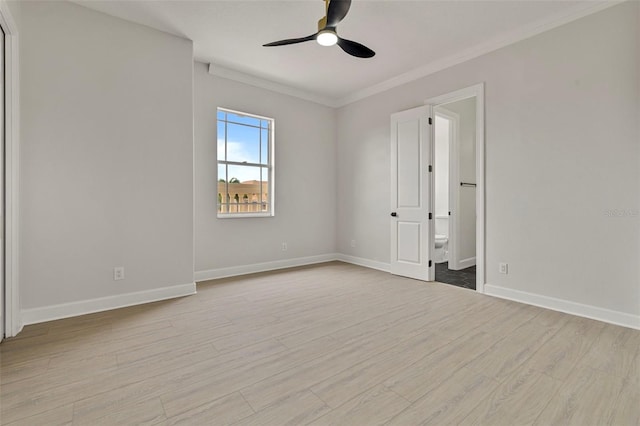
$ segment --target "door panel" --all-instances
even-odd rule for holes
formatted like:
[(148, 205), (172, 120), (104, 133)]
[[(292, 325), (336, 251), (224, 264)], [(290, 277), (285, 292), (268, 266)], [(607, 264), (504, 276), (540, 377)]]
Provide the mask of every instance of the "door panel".
[(391, 241), (391, 273), (421, 280), (433, 280), (434, 268), (429, 266), (431, 241), (433, 237), (429, 216), (431, 205), (431, 175), (429, 168), (431, 157), (431, 131), (428, 119), (431, 109), (428, 105), (394, 114), (391, 117)]
[(398, 123), (397, 151), (398, 159), (397, 164), (403, 166), (398, 168), (397, 174), (398, 178), (397, 190), (399, 207), (420, 207), (420, 134), (419, 121), (413, 120)]
[(416, 264), (420, 264), (420, 248), (421, 224), (411, 222), (397, 221), (398, 237), (398, 251), (397, 260), (401, 262), (406, 262)]

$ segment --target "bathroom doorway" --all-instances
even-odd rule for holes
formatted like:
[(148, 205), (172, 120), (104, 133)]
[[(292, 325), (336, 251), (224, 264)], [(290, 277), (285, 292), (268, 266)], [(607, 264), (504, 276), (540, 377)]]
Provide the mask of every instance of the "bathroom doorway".
[(433, 106), (433, 212), (433, 244), (432, 249), (436, 281), (483, 292), (484, 280), (483, 255), (484, 251), (483, 182), (483, 151), (484, 141), (482, 101), (483, 87), (479, 85), (427, 101)]

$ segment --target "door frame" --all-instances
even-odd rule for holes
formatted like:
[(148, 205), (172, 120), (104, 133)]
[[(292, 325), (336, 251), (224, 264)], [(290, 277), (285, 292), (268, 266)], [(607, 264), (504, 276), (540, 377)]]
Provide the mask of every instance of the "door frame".
[[(474, 97), (476, 98), (476, 291), (480, 293), (484, 293), (484, 287), (486, 283), (485, 230), (486, 224), (485, 211), (485, 198), (486, 194), (485, 183), (485, 114), (484, 83), (482, 82), (477, 84), (427, 99), (424, 103), (434, 108), (437, 106), (462, 100)], [(432, 126), (431, 130), (433, 138), (435, 126)], [(434, 189), (432, 179), (432, 194)], [(435, 244), (432, 240), (429, 244)]]
[[(457, 215), (453, 218), (450, 213), (458, 211), (459, 187), (460, 186), (453, 184), (459, 180), (459, 124), (460, 118), (458, 114), (443, 107), (438, 108), (435, 105), (433, 109), (434, 121), (434, 133), (435, 135), (436, 116), (440, 115), (450, 121), (449, 149), (449, 159), (448, 212), (448, 253), (448, 262), (451, 269), (458, 269), (459, 258), (458, 253), (459, 244)], [(435, 211), (435, 203), (434, 205), (434, 217), (437, 221), (438, 217)], [(436, 145), (434, 139), (433, 143), (434, 151)], [(435, 151), (434, 153), (434, 164), (435, 162)], [(434, 182), (436, 180), (434, 175)]]
[(3, 332), (6, 337), (13, 337), (22, 330), (22, 324), (20, 316), (20, 309), (18, 281), (18, 207), (19, 145), (19, 59), (18, 30), (6, 0), (0, 0), (0, 24), (5, 34), (4, 53), (5, 73), (4, 109), (5, 119), (5, 168), (4, 172), (5, 194), (4, 254), (5, 258), (4, 279), (5, 291), (4, 296), (4, 321), (5, 329), (0, 331), (0, 336)]

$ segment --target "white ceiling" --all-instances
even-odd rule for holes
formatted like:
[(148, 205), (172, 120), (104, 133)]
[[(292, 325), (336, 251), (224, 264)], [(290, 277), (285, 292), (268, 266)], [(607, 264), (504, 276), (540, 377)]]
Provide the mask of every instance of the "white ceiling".
[(313, 42), (281, 47), (261, 47), (265, 43), (286, 38), (303, 37), (317, 31), (317, 21), (324, 15), (324, 2), (320, 0), (274, 1), (267, 0), (197, 1), (76, 0), (83, 6), (193, 40), (195, 58), (200, 61), (254, 76), (297, 89), (301, 93), (327, 104), (341, 104), (452, 64), (518, 40), (613, 4), (596, 1), (499, 0), (447, 1), (353, 0), (350, 12), (337, 28), (341, 36), (364, 44), (377, 52), (373, 59), (360, 59), (349, 56), (338, 47), (322, 47)]

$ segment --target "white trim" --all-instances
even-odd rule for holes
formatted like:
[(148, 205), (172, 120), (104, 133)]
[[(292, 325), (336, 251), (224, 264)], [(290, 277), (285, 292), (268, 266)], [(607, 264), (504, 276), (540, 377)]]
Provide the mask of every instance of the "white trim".
[(323, 96), (304, 90), (295, 88), (288, 85), (279, 83), (260, 77), (210, 63), (209, 64), (208, 71), (211, 75), (236, 81), (249, 85), (309, 101), (330, 107), (337, 107), (338, 105), (335, 99)]
[[(222, 164), (228, 174), (229, 166), (240, 166), (238, 167), (250, 166), (256, 168), (259, 172), (262, 180), (262, 169), (266, 167), (268, 172), (268, 190), (267, 194), (268, 200), (268, 211), (244, 212), (229, 212), (232, 205), (229, 196), (229, 176), (225, 175), (226, 180), (225, 183), (226, 202), (222, 204), (222, 198), (219, 199), (220, 205), (227, 205), (227, 212), (217, 212), (217, 219), (259, 218), (274, 217), (275, 215), (275, 119), (270, 117), (262, 116), (222, 107), (218, 106), (216, 119), (219, 124), (218, 114), (222, 111), (225, 115), (223, 120), (226, 130), (228, 122), (234, 124), (234, 122), (230, 122), (226, 114), (249, 117), (269, 122), (268, 130), (264, 128), (261, 126), (247, 125), (259, 130), (261, 140), (263, 129), (268, 131), (268, 155), (267, 162), (251, 163), (217, 159), (217, 171)], [(248, 204), (242, 203), (238, 200), (235, 204), (237, 209), (240, 205), (258, 205), (261, 209), (264, 205), (262, 200)], [(224, 145), (225, 143), (225, 154), (228, 149), (228, 135), (225, 129)], [(220, 192), (217, 196), (221, 197)]]
[(601, 2), (581, 2), (570, 10), (538, 21), (497, 37), (488, 41), (469, 48), (461, 52), (427, 64), (384, 81), (352, 93), (336, 101), (338, 108), (427, 76), (502, 48), (537, 35), (621, 3), (625, 0), (614, 0)]
[(258, 263), (253, 264), (228, 267), (199, 271), (196, 271), (194, 276), (195, 281), (198, 282), (229, 277), (238, 276), (255, 273), (264, 272), (288, 268), (328, 262), (333, 261), (338, 259), (338, 255), (334, 253), (327, 254), (295, 258)]
[[(227, 219), (250, 218), (259, 218), (272, 217), (276, 216), (272, 212), (264, 213), (253, 212), (245, 213), (240, 212), (238, 213), (218, 213), (217, 216), (218, 219)], [(242, 203), (238, 203), (237, 205), (242, 205)]]
[[(453, 213), (446, 216), (436, 216), (436, 219), (448, 219), (448, 269), (456, 270), (461, 269), (458, 253), (461, 239), (458, 232), (458, 224), (460, 216), (458, 215), (459, 195), (459, 187), (456, 183), (460, 181), (459, 176), (460, 115), (455, 112), (448, 110), (444, 107), (434, 108), (434, 136), (436, 128), (436, 119), (438, 115), (449, 121), (449, 156), (448, 211)], [(437, 172), (434, 155), (434, 179)], [(434, 151), (436, 145), (435, 136), (434, 138)]]
[[(432, 262), (435, 251), (435, 220), (428, 220), (428, 237), (426, 243), (426, 251), (428, 255), (428, 281), (435, 282), (435, 274), (436, 270), (435, 266), (435, 262)], [(427, 104), (427, 117), (429, 117), (429, 124), (426, 130), (429, 155), (427, 163), (435, 168), (435, 118), (433, 105)], [(429, 192), (427, 201), (429, 214), (435, 212), (435, 173), (427, 173), (429, 184)]]
[[(425, 103), (434, 107), (440, 105), (474, 97), (476, 98), (476, 218), (476, 257), (477, 261), (476, 266), (476, 291), (480, 293), (484, 293), (484, 285), (486, 281), (485, 268), (485, 238), (486, 234), (485, 225), (485, 136), (485, 116), (484, 83), (478, 83), (478, 84), (435, 97), (426, 100)], [(434, 126), (432, 126), (432, 137), (434, 130)]]
[(342, 254), (338, 254), (337, 259), (338, 260), (343, 262), (374, 269), (385, 272), (390, 272), (390, 264), (373, 260)]
[(428, 99), (424, 102), (434, 105), (432, 106), (441, 106), (442, 104), (446, 104), (455, 102), (470, 98), (476, 96), (478, 96), (481, 91), (484, 92), (484, 83), (479, 83), (474, 85), (450, 92), (434, 97)]
[(18, 207), (19, 195), (19, 61), (18, 30), (12, 15), (5, 0), (0, 0), (0, 24), (5, 33), (5, 159), (5, 266), (5, 327), (4, 334), (8, 337), (14, 336), (20, 332), (23, 326), (20, 316), (18, 265), (18, 246), (19, 212)]
[(473, 257), (469, 258), (463, 259), (458, 262), (459, 269), (463, 269), (476, 265), (476, 257)]
[(186, 284), (130, 293), (104, 297), (37, 308), (25, 309), (22, 312), (22, 321), (25, 325), (38, 323), (115, 309), (192, 295), (196, 293), (196, 286), (194, 282)]
[(489, 284), (485, 284), (485, 294), (501, 298), (523, 303), (570, 314), (597, 320), (613, 324), (636, 329), (640, 329), (640, 316), (611, 310), (590, 305), (587, 305), (566, 300), (502, 287)]

